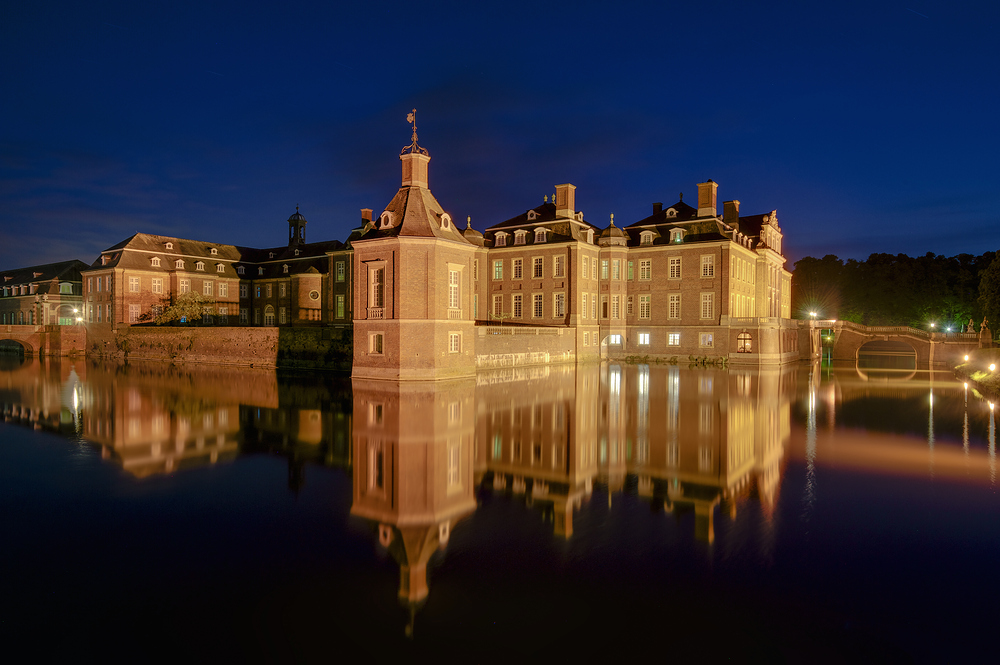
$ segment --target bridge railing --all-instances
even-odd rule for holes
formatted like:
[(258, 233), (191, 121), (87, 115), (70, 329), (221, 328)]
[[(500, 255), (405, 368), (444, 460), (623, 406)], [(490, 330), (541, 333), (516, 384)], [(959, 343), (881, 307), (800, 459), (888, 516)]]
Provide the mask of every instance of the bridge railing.
[(929, 339), (932, 334), (924, 330), (917, 329), (907, 326), (869, 326), (848, 321), (841, 321), (843, 328), (853, 330), (863, 334), (883, 334), (906, 335)]

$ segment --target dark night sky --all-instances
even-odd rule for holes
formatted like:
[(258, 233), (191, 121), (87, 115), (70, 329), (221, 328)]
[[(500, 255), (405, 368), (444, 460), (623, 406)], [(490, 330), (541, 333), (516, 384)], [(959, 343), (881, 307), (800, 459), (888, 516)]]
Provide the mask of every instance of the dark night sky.
[(712, 177), (722, 200), (740, 199), (745, 215), (777, 209), (790, 264), (805, 255), (865, 258), (872, 252), (958, 254), (1000, 249), (1000, 189), (997, 185), (1000, 4), (909, 0), (898, 2), (569, 3), (383, 2), (319, 3), (47, 2), (4, 2), (0, 29), (0, 267), (12, 268), (73, 258), (86, 261), (137, 231), (259, 247), (283, 245), (296, 203), (309, 221), (307, 240), (344, 239), (364, 206), (380, 212), (399, 186), (399, 150), (410, 141), (406, 113), (416, 106), (420, 143), (431, 152), (431, 189), (457, 221), (469, 215), (480, 230), (541, 203), (559, 182), (577, 184), (577, 206), (594, 225), (628, 224), (648, 215), (653, 201), (696, 200), (696, 183)]

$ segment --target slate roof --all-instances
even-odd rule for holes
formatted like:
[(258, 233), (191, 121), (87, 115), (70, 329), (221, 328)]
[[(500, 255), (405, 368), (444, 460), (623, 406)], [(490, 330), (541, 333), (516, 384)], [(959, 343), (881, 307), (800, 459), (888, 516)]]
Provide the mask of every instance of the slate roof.
[[(80, 270), (88, 268), (86, 263), (75, 259), (72, 260), (8, 270), (0, 271), (0, 286), (10, 286), (35, 283), (47, 282), (55, 279), (59, 281), (81, 281)], [(40, 290), (36, 293), (42, 293), (46, 291)]]
[[(498, 232), (505, 232), (514, 235), (515, 231), (522, 230), (527, 231), (524, 245), (530, 245), (535, 244), (535, 229), (544, 227), (547, 231), (546, 240), (543, 244), (583, 240), (585, 231), (592, 230), (596, 238), (602, 230), (588, 222), (574, 218), (560, 217), (556, 214), (556, 207), (554, 203), (546, 202), (542, 204), (508, 220), (496, 224), (486, 229), (485, 236), (495, 248), (495, 237)], [(506, 247), (513, 246), (513, 240), (509, 240)], [(531, 212), (535, 213), (534, 219), (528, 219)]]
[(393, 237), (434, 237), (464, 243), (468, 241), (452, 220), (447, 229), (442, 226), (442, 218), (446, 213), (428, 188), (413, 185), (408, 185), (400, 188), (385, 209), (393, 218), (392, 227), (380, 228), (381, 214), (371, 228), (363, 232), (362, 239)]

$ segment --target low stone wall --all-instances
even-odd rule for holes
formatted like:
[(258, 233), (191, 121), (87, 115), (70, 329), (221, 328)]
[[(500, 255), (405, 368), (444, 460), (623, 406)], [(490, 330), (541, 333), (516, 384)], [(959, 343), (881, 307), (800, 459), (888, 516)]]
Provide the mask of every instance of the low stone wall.
[(262, 367), (279, 367), (350, 370), (353, 354), (352, 332), (350, 328), (206, 327), (133, 327), (117, 331), (105, 338), (91, 339), (88, 345), (88, 356), (120, 361), (150, 361), (217, 364)]
[(475, 363), (477, 369), (513, 367), (557, 363), (576, 363), (576, 338), (573, 330), (564, 328), (542, 328), (483, 326), (476, 329)]

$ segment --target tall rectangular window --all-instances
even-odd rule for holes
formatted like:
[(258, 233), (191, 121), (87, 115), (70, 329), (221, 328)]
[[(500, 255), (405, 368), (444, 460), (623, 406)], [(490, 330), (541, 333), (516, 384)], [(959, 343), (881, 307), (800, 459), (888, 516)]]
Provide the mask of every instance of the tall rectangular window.
[(456, 309), (460, 308), (460, 292), (459, 271), (455, 270), (449, 270), (448, 304), (448, 307), (452, 309)]
[(163, 282), (162, 278), (152, 278), (152, 289), (151, 289), (154, 294), (162, 294), (163, 290)]
[(513, 313), (513, 317), (518, 319), (522, 318), (523, 297), (522, 294), (514, 294), (512, 300)]
[(561, 293), (554, 294), (554, 317), (561, 317), (565, 316), (565, 294)]
[(132, 324), (138, 323), (139, 318), (140, 314), (140, 305), (136, 304), (129, 304), (129, 323)]
[(286, 324), (286, 308), (284, 307), (280, 307), (279, 310), (279, 323), (282, 324)]
[(279, 296), (281, 297), (285, 297), (286, 295), (286, 284), (287, 283), (283, 282), (279, 284)]
[(140, 281), (138, 276), (129, 277), (129, 292), (139, 292), (139, 285)]
[(449, 335), (449, 353), (459, 353), (461, 350), (461, 333), (455, 332), (451, 332)]
[(534, 257), (533, 260), (533, 268), (532, 277), (535, 279), (539, 279), (543, 277), (543, 257)]
[(270, 282), (265, 286), (266, 290), (266, 297), (269, 298), (273, 297), (273, 286)]
[(383, 354), (383, 333), (370, 333), (369, 338), (369, 353), (374, 354)]
[(503, 259), (498, 259), (493, 262), (493, 280), (503, 280)]
[(581, 261), (582, 269), (582, 279), (589, 279), (589, 260), (584, 256)]
[(620, 264), (620, 260), (616, 259), (612, 261), (612, 279), (617, 280), (621, 278)]
[(671, 257), (668, 262), (668, 279), (681, 279), (681, 257)]
[(241, 283), (239, 288), (241, 298), (249, 298), (249, 285)]
[(591, 279), (597, 279), (598, 275), (598, 271), (597, 267), (598, 263), (598, 258), (591, 258)]
[(699, 334), (699, 344), (701, 347), (710, 348), (714, 346), (714, 339), (712, 333), (703, 333), (705, 332)]
[(182, 294), (190, 292), (190, 279), (181, 279), (179, 282), (179, 292)]
[(668, 346), (678, 346), (680, 343), (680, 333), (668, 333)]
[(638, 338), (638, 343), (641, 345), (649, 345), (650, 341), (650, 333), (639, 333)]
[(341, 282), (345, 281), (346, 271), (346, 266), (345, 261), (338, 261), (336, 264), (336, 281)]
[(608, 295), (601, 295), (601, 318), (605, 319), (609, 318), (610, 313)]
[(565, 256), (555, 256), (554, 259), (554, 278), (563, 278), (565, 275)]
[(714, 293), (701, 293), (701, 319), (712, 319), (713, 315)]
[(384, 307), (384, 281), (385, 269), (381, 267), (370, 268), (369, 277), (370, 277), (369, 296), (369, 307), (378, 308)]
[(533, 294), (533, 318), (541, 318), (543, 315), (543, 294)]
[(587, 294), (581, 294), (581, 315), (583, 319), (587, 319), (588, 303), (588, 298)]
[(336, 297), (336, 317), (342, 319), (345, 317), (345, 296), (339, 293)]
[(668, 300), (668, 318), (673, 319), (679, 319), (681, 311), (681, 298), (680, 294), (670, 294)]
[(598, 318), (597, 309), (597, 295), (592, 293), (591, 298), (591, 318), (595, 320)]
[(701, 276), (704, 278), (709, 278), (714, 277), (715, 259), (715, 255), (703, 255), (701, 258)]
[(650, 319), (651, 311), (651, 295), (639, 295), (639, 319)]
[(499, 294), (493, 295), (493, 314), (494, 318), (499, 319), (502, 317), (503, 311), (503, 296)]
[(213, 282), (207, 280), (203, 282), (203, 295), (208, 296), (213, 296)]
[(228, 307), (219, 307), (219, 316), (220, 322), (224, 325), (228, 325)]
[(512, 259), (512, 277), (514, 280), (518, 280), (522, 279), (523, 273), (523, 259), (519, 258), (514, 258), (516, 259)]
[(620, 318), (620, 297), (621, 296), (617, 295), (612, 296), (612, 301), (611, 318), (616, 319)]
[(633, 316), (634, 310), (634, 296), (627, 296), (626, 301), (626, 315), (629, 319)]
[(651, 280), (651, 260), (647, 259), (645, 260), (640, 260), (639, 280)]
[(601, 273), (600, 278), (603, 280), (607, 280), (609, 275), (609, 260), (605, 259), (601, 259)]
[(220, 282), (218, 291), (220, 297), (224, 298), (228, 297), (228, 282)]

